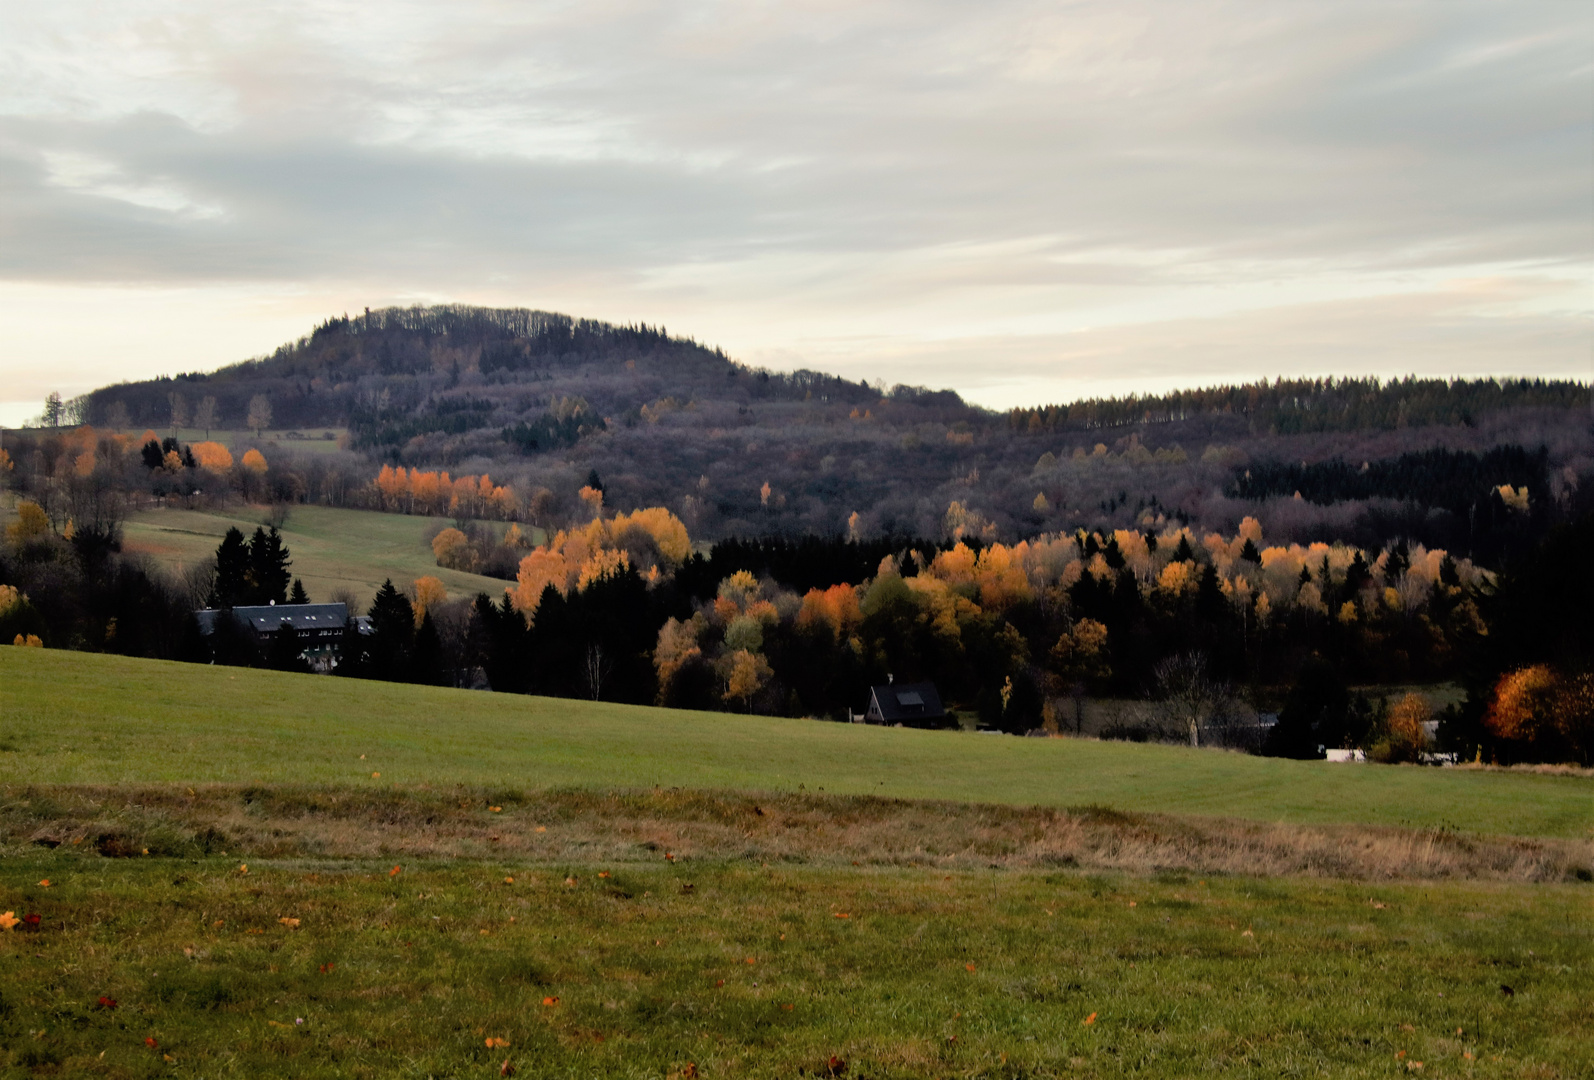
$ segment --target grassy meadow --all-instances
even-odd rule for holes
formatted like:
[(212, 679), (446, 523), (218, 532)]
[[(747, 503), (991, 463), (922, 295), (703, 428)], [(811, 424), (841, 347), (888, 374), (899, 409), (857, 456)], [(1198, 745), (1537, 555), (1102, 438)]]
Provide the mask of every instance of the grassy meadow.
[(1170, 747), (929, 732), (618, 706), (0, 647), (0, 927), (0, 1071), (0, 1077), (418, 1077), (1137, 1077), (1244, 1076), (1570, 1078), (1594, 1074), (1594, 783), (1582, 776), (1286, 762)]
[[(313, 600), (322, 601), (335, 589), (350, 589), (367, 604), (387, 577), (402, 586), (426, 574), (440, 578), (452, 598), (484, 592), (497, 598), (508, 582), (437, 566), (426, 535), (439, 519), (317, 506), (294, 506), (281, 530), (291, 554), (293, 575), (302, 579)], [(261, 522), (244, 512), (235, 514), (169, 509), (146, 510), (131, 516), (124, 528), (124, 549), (145, 553), (176, 572), (213, 556), (227, 529), (236, 526), (248, 537)]]
[(143, 660), (96, 654), (0, 648), (0, 773), (0, 783), (99, 784), (180, 783), (497, 784), (528, 788), (575, 786), (789, 791), (1061, 807), (1099, 804), (1113, 809), (1308, 824), (1350, 823), (1587, 840), (1594, 834), (1594, 787), (1583, 777), (1478, 770), (1329, 765), (1175, 747), (1061, 739), (1047, 740), (680, 711)]
[(101, 860), (45, 855), (0, 863), (3, 904), (41, 919), (0, 936), (0, 1067), (6, 1075), (328, 1077), (793, 1077), (1322, 1076), (1569, 1077), (1594, 1071), (1594, 989), (1587, 887), (1456, 884), (1444, 887), (1312, 881), (895, 870), (655, 861), (652, 865), (384, 862)]

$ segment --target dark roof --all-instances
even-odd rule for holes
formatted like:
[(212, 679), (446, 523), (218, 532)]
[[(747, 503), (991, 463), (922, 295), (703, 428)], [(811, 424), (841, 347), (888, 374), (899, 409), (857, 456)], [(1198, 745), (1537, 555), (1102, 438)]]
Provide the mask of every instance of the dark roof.
[[(347, 623), (347, 606), (343, 603), (325, 603), (321, 604), (298, 604), (238, 606), (231, 609), (235, 620), (249, 627), (257, 633), (275, 633), (285, 621), (300, 631), (342, 629)], [(208, 634), (214, 630), (215, 620), (220, 612), (214, 609), (206, 609), (195, 613), (202, 632)]]
[(907, 722), (940, 719), (946, 715), (938, 693), (932, 682), (877, 685), (871, 688), (871, 712), (877, 711), (881, 720), (886, 723)]

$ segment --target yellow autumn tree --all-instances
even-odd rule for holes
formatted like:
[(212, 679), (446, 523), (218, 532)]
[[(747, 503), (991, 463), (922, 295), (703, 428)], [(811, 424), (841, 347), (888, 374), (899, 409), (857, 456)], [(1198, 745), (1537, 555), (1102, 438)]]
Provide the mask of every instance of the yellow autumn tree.
[(414, 619), (416, 627), (420, 626), (428, 609), (446, 602), (447, 591), (440, 579), (430, 575), (426, 575), (414, 581), (415, 600), (413, 606)]
[(17, 520), (7, 527), (7, 537), (15, 542), (22, 543), (41, 537), (49, 531), (49, 517), (37, 502), (25, 500), (17, 506)]
[(251, 449), (242, 456), (241, 464), (246, 468), (260, 474), (266, 473), (268, 466), (267, 461), (263, 454), (257, 449)]
[(751, 712), (753, 698), (773, 676), (773, 670), (763, 656), (744, 649), (735, 651), (722, 660), (726, 688), (721, 697), (727, 702), (741, 702), (746, 711)]
[(211, 441), (192, 444), (190, 449), (199, 466), (208, 470), (219, 472), (231, 469), (234, 463), (231, 453), (224, 445)]
[(431, 543), (436, 563), (445, 568), (468, 571), (474, 568), (475, 554), (469, 540), (461, 530), (450, 527), (439, 533)]
[(1531, 742), (1539, 738), (1546, 728), (1553, 725), (1553, 705), (1558, 681), (1553, 670), (1546, 665), (1533, 665), (1506, 674), (1500, 680), (1484, 718), (1485, 727), (1497, 738), (1514, 741)]

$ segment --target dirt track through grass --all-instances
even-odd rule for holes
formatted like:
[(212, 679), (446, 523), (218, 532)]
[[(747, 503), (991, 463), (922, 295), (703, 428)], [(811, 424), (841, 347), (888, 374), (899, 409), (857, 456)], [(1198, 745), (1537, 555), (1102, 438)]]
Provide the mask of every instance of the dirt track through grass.
[(401, 790), (303, 786), (165, 785), (152, 787), (33, 786), (6, 790), (0, 801), (0, 851), (19, 854), (39, 845), (91, 857), (197, 856), (446, 859), (518, 858), (542, 862), (653, 862), (664, 857), (806, 864), (933, 867), (957, 869), (1076, 867), (1143, 874), (1174, 871), (1209, 874), (1304, 875), (1372, 880), (1484, 879), (1529, 882), (1594, 880), (1594, 846), (1585, 841), (1503, 838), (1388, 827), (1293, 825), (1124, 813), (1103, 808), (1052, 809), (809, 794), (759, 795), (674, 790), (618, 791), (454, 788)]

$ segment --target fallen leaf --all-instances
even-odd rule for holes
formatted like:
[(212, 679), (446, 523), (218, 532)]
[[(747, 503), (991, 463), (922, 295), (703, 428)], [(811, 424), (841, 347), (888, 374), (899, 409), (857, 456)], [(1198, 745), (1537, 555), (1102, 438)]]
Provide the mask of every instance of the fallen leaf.
[(379, 771), (373, 771), (371, 775), (373, 779), (374, 778), (380, 778), (381, 775)]
[(245, 875), (249, 872), (247, 864), (240, 864), (237, 872), (241, 875)]
[(109, 1010), (116, 1008), (118, 1003), (114, 998), (102, 995), (98, 999), (97, 1005), (101, 1008)]
[(750, 966), (755, 964), (755, 958), (750, 956), (745, 959), (745, 963)]
[(1406, 1051), (1402, 1050), (1396, 1052), (1394, 1056), (1397, 1061), (1404, 1059), (1406, 1056)]
[(152, 1037), (146, 1037), (145, 1042), (148, 1047), (153, 1048), (158, 1048), (158, 1043), (156, 1039)]
[(1128, 906), (1132, 908), (1137, 906), (1137, 901), (1129, 901)]
[(390, 871), (390, 878), (398, 876), (402, 872), (402, 867), (399, 865), (394, 865)]
[(847, 1069), (847, 1063), (842, 1059), (836, 1056), (831, 1056), (826, 1063), (831, 1077), (838, 1077), (844, 1075)]
[(334, 962), (328, 962), (320, 965), (320, 973), (325, 974), (329, 974), (334, 970), (335, 964)]
[(14, 911), (7, 911), (0, 915), (0, 927), (9, 932), (22, 921), (15, 916)]
[(479, 930), (479, 936), (488, 936), (490, 932), (489, 930), (484, 928), (484, 929)]
[(1414, 1026), (1408, 1023), (1404, 1023), (1400, 1025), (1400, 1030), (1406, 1032), (1414, 1032), (1415, 1030)]
[(965, 965), (967, 971), (972, 972), (976, 971), (976, 965), (971, 962)]
[(40, 887), (47, 888), (51, 887), (52, 883), (50, 879), (46, 878), (39, 881), (38, 884)]
[(220, 928), (225, 925), (224, 920), (216, 920), (213, 924), (213, 928)]
[(1252, 930), (1248, 928), (1248, 929), (1242, 932), (1240, 936), (1247, 937), (1253, 937), (1254, 939), (1254, 934)]
[(495, 1048), (509, 1048), (510, 1042), (506, 1039), (498, 1037), (487, 1037), (485, 1040), (486, 1047), (490, 1049)]
[(248, 928), (246, 931), (247, 934), (256, 935), (260, 935), (264, 933), (264, 930), (260, 928)]
[(489, 808), (490, 812), (496, 813), (500, 813), (502, 809), (500, 806), (491, 806)]
[(169, 1054), (163, 1054), (163, 1060), (169, 1063), (175, 1063), (176, 1060), (175, 1057)]
[(610, 877), (610, 873), (607, 871), (600, 871), (598, 876), (601, 878), (606, 879)]
[(840, 919), (850, 919), (851, 917), (850, 913), (842, 912), (837, 912), (839, 913), (834, 913), (834, 917)]
[(695, 1080), (698, 1076), (698, 1070), (694, 1062), (688, 1062), (682, 1070), (681, 1075), (686, 1080)]
[(560, 999), (556, 996), (548, 996), (543, 999), (543, 1005), (550, 1007), (557, 1006)]
[(30, 927), (38, 927), (41, 922), (41, 916), (36, 913), (30, 913), (23, 917), (23, 922)]
[(1093, 1025), (1097, 1018), (1098, 1014), (1097, 1012), (1092, 1012), (1088, 1017), (1083, 1020), (1083, 1025), (1088, 1026)]
[(578, 882), (575, 876), (570, 876), (565, 879), (565, 886), (573, 886)]
[(548, 830), (543, 826), (538, 826), (534, 831), (538, 833), (544, 833)]
[(501, 1076), (510, 1076), (514, 1074), (515, 1070), (509, 1059), (507, 1057), (501, 1065), (499, 1070)]
[(142, 849), (142, 854), (146, 856), (150, 854), (148, 847)]
[(794, 1011), (794, 1004), (786, 1003), (788, 1004), (782, 1004), (781, 1008), (785, 1011)]
[(716, 981), (715, 986), (718, 987), (724, 987), (724, 981), (725, 980), (721, 979)]
[(290, 929), (297, 929), (300, 925), (301, 920), (299, 918), (287, 917), (279, 917), (279, 923)]
[(514, 884), (515, 882), (514, 877), (510, 876), (505, 878), (504, 879), (504, 884)]
[(1423, 1061), (1417, 1061), (1413, 1060), (1406, 1063), (1406, 1068), (1410, 1071), (1417, 1071), (1423, 1069), (1424, 1065)]

